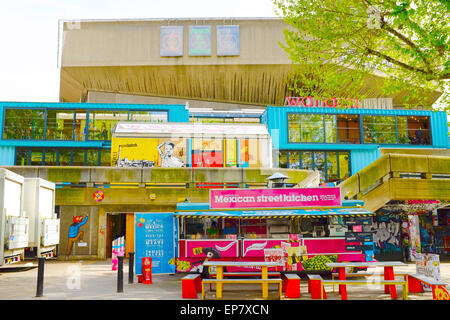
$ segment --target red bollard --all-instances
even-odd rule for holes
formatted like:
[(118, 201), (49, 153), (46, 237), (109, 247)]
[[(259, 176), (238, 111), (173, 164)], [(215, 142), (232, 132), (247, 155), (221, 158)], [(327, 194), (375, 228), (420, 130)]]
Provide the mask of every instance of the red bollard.
[(145, 257), (143, 258), (142, 259), (142, 275), (139, 276), (139, 282), (145, 284), (152, 284), (152, 261), (151, 257)]

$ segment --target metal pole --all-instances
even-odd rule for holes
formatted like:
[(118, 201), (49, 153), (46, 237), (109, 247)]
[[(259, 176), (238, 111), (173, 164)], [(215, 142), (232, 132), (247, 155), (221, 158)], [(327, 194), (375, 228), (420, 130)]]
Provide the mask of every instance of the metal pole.
[(39, 257), (38, 260), (38, 269), (37, 286), (36, 297), (42, 297), (43, 295), (43, 291), (44, 273), (44, 266), (45, 258), (41, 257)]
[(123, 292), (123, 256), (118, 256), (118, 270), (117, 287), (117, 292), (119, 293)]
[(134, 280), (134, 252), (129, 252), (129, 284), (132, 284)]

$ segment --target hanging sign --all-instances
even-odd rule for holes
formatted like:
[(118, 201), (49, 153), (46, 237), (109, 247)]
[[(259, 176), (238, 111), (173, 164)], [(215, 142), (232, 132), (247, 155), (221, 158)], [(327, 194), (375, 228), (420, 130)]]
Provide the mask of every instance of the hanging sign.
[(276, 189), (230, 189), (210, 190), (210, 205), (211, 209), (247, 208), (268, 208), (291, 207), (296, 207), (341, 206), (340, 187), (333, 188), (298, 188)]
[(217, 37), (217, 56), (235, 56), (240, 54), (239, 35), (239, 25), (219, 25), (216, 27)]
[(211, 26), (201, 25), (203, 26), (189, 26), (189, 56), (211, 56)]
[(160, 38), (160, 56), (183, 56), (183, 26), (161, 26), (160, 33), (161, 31)]

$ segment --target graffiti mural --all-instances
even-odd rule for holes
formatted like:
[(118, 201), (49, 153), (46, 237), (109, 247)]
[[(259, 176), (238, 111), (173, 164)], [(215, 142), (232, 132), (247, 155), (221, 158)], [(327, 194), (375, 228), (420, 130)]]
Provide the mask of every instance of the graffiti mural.
[(393, 214), (386, 214), (382, 212), (373, 217), (373, 223), (371, 226), (367, 226), (367, 228), (371, 228), (368, 231), (374, 232), (373, 237), (375, 247), (374, 254), (393, 253), (401, 253), (401, 219), (399, 215)]
[(66, 253), (66, 256), (69, 256), (71, 254), (73, 246), (74, 243), (84, 241), (82, 240), (84, 233), (84, 232), (80, 230), (80, 227), (87, 223), (88, 218), (88, 214), (84, 217), (80, 216), (73, 217), (73, 223), (70, 225), (68, 233), (68, 241)]

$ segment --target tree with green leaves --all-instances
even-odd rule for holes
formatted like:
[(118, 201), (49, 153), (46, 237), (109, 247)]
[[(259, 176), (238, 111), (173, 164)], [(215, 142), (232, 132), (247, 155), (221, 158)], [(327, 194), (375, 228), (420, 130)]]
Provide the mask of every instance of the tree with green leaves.
[(442, 92), (441, 102), (450, 110), (448, 83), (450, 76), (450, 0), (397, 0), (273, 0), (277, 8), (277, 14), (289, 25), (285, 30), (285, 44), (281, 44), (293, 62), (295, 71), (292, 78), (291, 90), (300, 96), (309, 96), (317, 98), (337, 96), (341, 97), (362, 99), (375, 94), (369, 88), (376, 88), (375, 95), (390, 96), (397, 94), (402, 97), (404, 106), (418, 106), (430, 107), (429, 95), (423, 95), (428, 90)]

